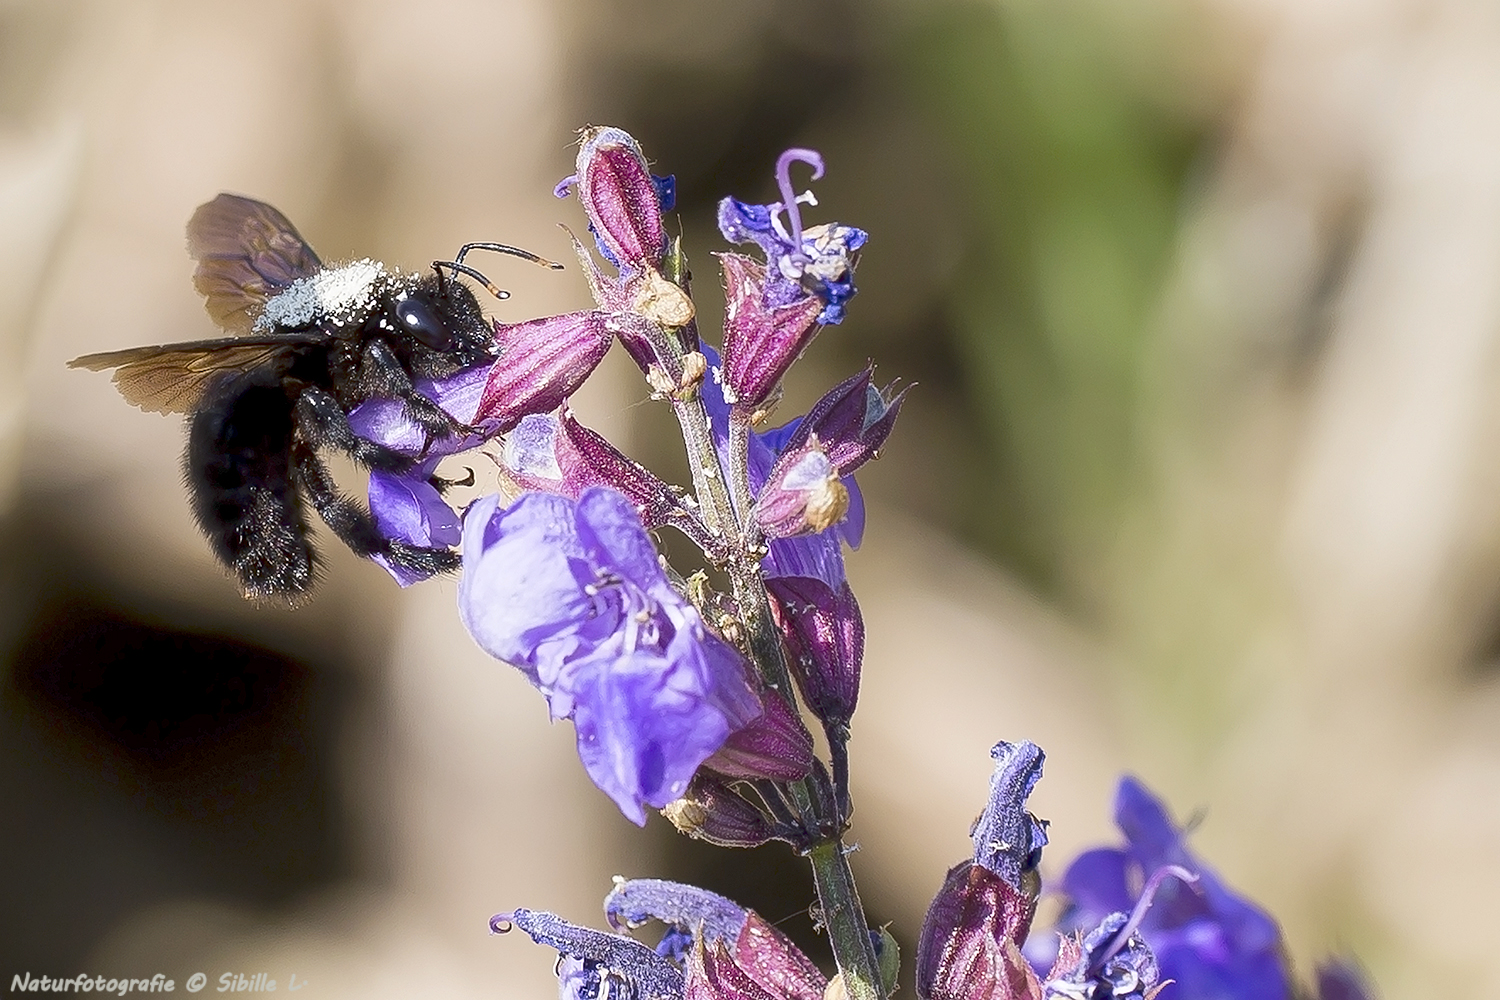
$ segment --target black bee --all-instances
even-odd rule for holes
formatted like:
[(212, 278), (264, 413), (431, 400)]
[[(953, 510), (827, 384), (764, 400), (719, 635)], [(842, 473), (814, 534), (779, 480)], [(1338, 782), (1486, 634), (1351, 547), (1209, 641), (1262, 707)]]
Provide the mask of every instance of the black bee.
[(341, 493), (317, 452), (329, 448), (343, 450), (362, 466), (399, 473), (411, 470), (416, 460), (354, 435), (347, 415), (358, 403), (377, 397), (403, 400), (408, 415), (434, 437), (469, 430), (412, 387), (414, 377), (442, 378), (492, 357), (495, 338), (472, 291), (443, 270), (462, 272), (482, 282), (498, 298), (507, 295), (461, 261), (470, 249), (493, 249), (556, 268), (560, 266), (502, 244), (467, 244), (453, 261), (435, 261), (431, 275), (399, 274), (368, 258), (326, 267), (285, 217), (269, 204), (225, 193), (197, 209), (187, 226), (188, 253), (198, 261), (193, 280), (214, 320), (230, 337), (85, 355), (68, 364), (93, 370), (115, 368), (114, 381), (126, 400), (147, 411), (191, 414), (183, 469), (194, 512), (217, 557), (236, 574), (247, 598), (298, 601), (314, 583), (317, 565), (304, 503), (354, 552), (428, 574), (456, 569), (458, 554), (446, 548), (422, 548), (385, 538), (363, 505)]

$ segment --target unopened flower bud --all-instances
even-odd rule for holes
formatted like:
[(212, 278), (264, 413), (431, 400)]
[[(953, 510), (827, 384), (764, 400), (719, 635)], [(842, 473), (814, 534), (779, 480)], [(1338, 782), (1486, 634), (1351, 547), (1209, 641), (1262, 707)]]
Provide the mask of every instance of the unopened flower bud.
[(761, 716), (731, 734), (720, 748), (704, 762), (703, 766), (731, 778), (751, 780), (765, 778), (782, 781), (795, 781), (807, 776), (813, 764), (813, 740), (800, 718), (783, 697), (773, 690), (762, 691), (764, 710)]
[(772, 396), (785, 373), (815, 337), (819, 329), (818, 316), (824, 307), (822, 301), (810, 295), (783, 306), (769, 306), (765, 296), (766, 266), (740, 254), (720, 253), (726, 300), (723, 365), (726, 401), (752, 412)]
[(690, 786), (686, 796), (669, 804), (661, 811), (680, 833), (723, 847), (755, 848), (776, 838), (771, 823), (762, 810), (735, 792), (727, 781), (705, 771), (700, 771)]
[(868, 368), (828, 391), (808, 413), (785, 446), (790, 450), (800, 446), (814, 436), (820, 441), (824, 450), (841, 475), (848, 475), (874, 457), (891, 432), (909, 387), (893, 394), (894, 385), (878, 390), (873, 383), (873, 368)]
[(610, 127), (600, 127), (584, 131), (576, 165), (577, 193), (606, 256), (623, 269), (659, 268), (666, 248), (661, 197), (637, 141), (624, 130)]
[(811, 577), (775, 577), (765, 581), (773, 600), (772, 609), (790, 653), (793, 674), (811, 712), (827, 726), (846, 726), (856, 709), (864, 647), (864, 624), (853, 590), (845, 581), (837, 592), (822, 581)]
[(582, 311), (511, 324), (494, 324), (500, 357), (490, 370), (475, 417), (474, 423), (493, 423), (502, 431), (514, 426), (524, 415), (554, 411), (583, 384), (606, 354), (614, 338), (597, 311)]
[(837, 468), (829, 459), (815, 435), (797, 446), (784, 452), (774, 464), (760, 493), (754, 509), (756, 523), (768, 538), (784, 538), (821, 532), (842, 520), (848, 511), (850, 499)]

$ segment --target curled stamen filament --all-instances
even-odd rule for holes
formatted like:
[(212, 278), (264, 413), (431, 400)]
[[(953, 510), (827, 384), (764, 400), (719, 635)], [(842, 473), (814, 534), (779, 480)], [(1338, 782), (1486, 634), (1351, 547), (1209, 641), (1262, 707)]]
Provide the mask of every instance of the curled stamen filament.
[(782, 197), (782, 203), (787, 213), (792, 244), (797, 248), (794, 252), (799, 254), (802, 240), (802, 225), (796, 197), (790, 179), (790, 167), (793, 162), (800, 162), (810, 165), (813, 169), (812, 180), (817, 180), (824, 175), (824, 162), (820, 154), (813, 150), (801, 148), (790, 148), (783, 152), (777, 160), (776, 169), (777, 184)]
[(1156, 892), (1168, 877), (1174, 877), (1191, 886), (1199, 881), (1199, 876), (1178, 865), (1165, 865), (1155, 871), (1147, 882), (1140, 897), (1125, 923), (1090, 965), (1090, 975), (1098, 973), (1108, 961), (1123, 948), (1137, 928), (1152, 905)]

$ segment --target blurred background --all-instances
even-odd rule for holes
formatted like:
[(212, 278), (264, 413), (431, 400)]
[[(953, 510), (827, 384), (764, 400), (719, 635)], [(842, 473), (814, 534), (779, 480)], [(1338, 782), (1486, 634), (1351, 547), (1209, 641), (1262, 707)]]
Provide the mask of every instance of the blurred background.
[[(223, 189), (270, 200), (328, 260), (368, 254), (414, 270), (470, 239), (500, 239), (566, 258), (559, 221), (580, 225), (578, 206), (548, 193), (573, 166), (573, 130), (586, 122), (624, 125), (678, 182), (680, 221), (707, 317), (718, 312), (711, 207), (722, 194), (771, 201), (774, 155), (791, 144), (821, 149), (828, 163), (813, 221), (842, 220), (872, 232), (849, 321), (825, 333), (787, 383), (786, 417), (873, 357), (886, 377), (918, 381), (884, 460), (860, 474), (872, 512), (865, 547), (849, 561), (871, 634), (854, 742), (856, 868), (870, 912), (909, 945), (946, 867), (965, 856), (996, 739), (1034, 738), (1050, 755), (1032, 809), (1054, 823), (1044, 871), (1054, 876), (1081, 847), (1110, 842), (1113, 782), (1130, 770), (1166, 797), (1206, 860), (1279, 919), (1300, 972), (1331, 950), (1358, 955), (1388, 1000), (1500, 992), (1500, 860), (1500, 133), (1500, 9), (1481, 0), (423, 0), (2, 0), (0, 7), (0, 870), (0, 974), (124, 976), (292, 972), (320, 997), (551, 996), (551, 952), (485, 932), (489, 914), (525, 904), (593, 923), (611, 875), (685, 877), (736, 895), (815, 950), (802, 864), (776, 845), (747, 855), (699, 848), (656, 819), (638, 832), (581, 775), (569, 725), (552, 727), (527, 682), (474, 649), (457, 621), (452, 579), (404, 591), (324, 537), (327, 573), (313, 603), (293, 613), (250, 607), (208, 555), (180, 489), (181, 421), (132, 410), (102, 375), (65, 369), (80, 353), (212, 336), (182, 243), (192, 209)], [(585, 420), (664, 472), (681, 475), (670, 422), (628, 362), (614, 355), (576, 403)], [(509, 321), (586, 305), (582, 279), (486, 261), (514, 297), (494, 312)]]

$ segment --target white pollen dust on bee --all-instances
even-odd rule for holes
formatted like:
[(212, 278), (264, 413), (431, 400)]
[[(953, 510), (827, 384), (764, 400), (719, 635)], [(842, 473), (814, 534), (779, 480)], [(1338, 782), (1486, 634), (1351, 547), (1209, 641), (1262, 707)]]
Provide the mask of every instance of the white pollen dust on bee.
[(298, 278), (284, 290), (267, 301), (255, 324), (256, 330), (267, 331), (279, 327), (295, 329), (307, 326), (318, 319), (328, 319), (340, 324), (362, 318), (371, 310), (381, 282), (388, 275), (384, 264), (369, 258), (363, 258), (348, 263), (326, 267), (313, 274)]

